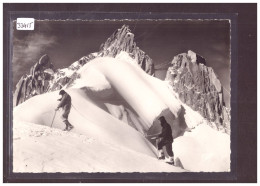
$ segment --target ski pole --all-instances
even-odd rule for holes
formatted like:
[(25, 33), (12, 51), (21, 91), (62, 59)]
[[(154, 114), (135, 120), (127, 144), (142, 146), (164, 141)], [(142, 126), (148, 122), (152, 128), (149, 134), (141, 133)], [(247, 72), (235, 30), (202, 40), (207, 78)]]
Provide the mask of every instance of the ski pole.
[(54, 116), (51, 124), (51, 128), (52, 128), (53, 122), (55, 118), (56, 112), (58, 111), (55, 110)]

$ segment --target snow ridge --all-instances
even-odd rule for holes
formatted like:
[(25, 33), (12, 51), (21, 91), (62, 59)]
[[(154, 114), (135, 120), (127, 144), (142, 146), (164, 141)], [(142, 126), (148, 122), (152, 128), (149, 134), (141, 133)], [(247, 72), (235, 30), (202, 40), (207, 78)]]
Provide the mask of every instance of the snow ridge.
[[(228, 135), (214, 130), (206, 125), (205, 121), (201, 116), (179, 100), (177, 94), (172, 89), (167, 81), (163, 81), (148, 75), (135, 63), (129, 57), (127, 53), (122, 52), (116, 58), (102, 57), (95, 58), (77, 70), (78, 77), (71, 83), (71, 88), (65, 89), (72, 98), (72, 106), (69, 120), (75, 127), (69, 134), (59, 130), (65, 127), (60, 117), (62, 112), (57, 112), (53, 124), (53, 128), (50, 127), (59, 98), (58, 91), (51, 92), (35, 96), (14, 108), (14, 167), (17, 172), (137, 172), (175, 172), (184, 171), (157, 161), (156, 150), (152, 143), (144, 137), (144, 133), (153, 134), (160, 132), (160, 126), (156, 118), (164, 115), (172, 127), (174, 140), (173, 149), (176, 159), (179, 159), (184, 168), (191, 171), (228, 171), (230, 166), (230, 139)], [(71, 157), (77, 157), (70, 161)], [(44, 126), (34, 126), (39, 124)], [(70, 152), (73, 147), (74, 152)], [(109, 161), (105, 161), (107, 156)]]

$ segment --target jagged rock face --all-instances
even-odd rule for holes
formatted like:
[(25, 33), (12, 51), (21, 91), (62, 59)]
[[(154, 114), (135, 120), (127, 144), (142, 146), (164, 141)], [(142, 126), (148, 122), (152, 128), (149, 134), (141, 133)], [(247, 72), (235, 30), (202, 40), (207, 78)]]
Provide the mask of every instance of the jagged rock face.
[(113, 33), (111, 37), (107, 39), (105, 43), (100, 46), (101, 50), (102, 56), (110, 56), (115, 57), (122, 51), (129, 53), (131, 57), (137, 61), (137, 62), (145, 72), (151, 75), (155, 74), (154, 73), (154, 68), (152, 60), (149, 56), (145, 54), (142, 50), (137, 47), (135, 42), (134, 41), (134, 34), (130, 31), (129, 27), (124, 25), (121, 29), (119, 29)]
[(52, 78), (54, 73), (54, 69), (53, 65), (50, 61), (49, 55), (44, 54), (35, 65), (31, 67), (29, 74), (22, 76), (18, 83), (17, 83), (15, 92), (14, 93), (14, 98), (13, 102), (14, 106), (15, 106), (23, 102), (31, 97), (36, 95), (41, 94), (47, 91), (49, 86), (49, 82)]
[(204, 117), (210, 121), (215, 123), (219, 126), (223, 126), (228, 132), (230, 129), (230, 121), (229, 114), (225, 106), (223, 98), (223, 91), (222, 86), (216, 75), (211, 67), (205, 66), (206, 62), (204, 58), (189, 50), (188, 53), (183, 53), (175, 56), (171, 63), (173, 66), (169, 67), (166, 76), (166, 80), (169, 81), (175, 91), (179, 94), (179, 98), (193, 109), (198, 112)]
[(102, 57), (106, 56), (115, 57), (120, 54), (121, 51), (127, 52), (139, 65), (144, 71), (150, 75), (154, 75), (154, 66), (151, 58), (143, 51), (137, 47), (135, 42), (134, 41), (134, 35), (130, 30), (128, 26), (125, 25), (121, 28), (117, 30), (109, 37), (105, 43), (101, 44), (99, 53), (93, 53), (80, 59), (79, 62), (82, 65), (95, 58), (96, 57)]

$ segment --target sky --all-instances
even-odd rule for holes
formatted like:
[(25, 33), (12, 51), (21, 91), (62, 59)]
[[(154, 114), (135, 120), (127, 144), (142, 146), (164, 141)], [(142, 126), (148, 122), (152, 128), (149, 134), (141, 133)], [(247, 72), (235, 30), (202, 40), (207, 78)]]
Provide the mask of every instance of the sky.
[[(56, 69), (67, 67), (73, 62), (90, 53), (99, 51), (100, 45), (105, 42), (112, 33), (124, 24), (129, 25), (130, 30), (135, 36), (135, 41), (138, 47), (151, 57), (155, 66), (172, 61), (173, 57), (181, 53), (191, 50), (202, 56), (206, 59), (206, 65), (212, 67), (220, 80), (224, 88), (224, 98), (228, 108), (230, 104), (230, 49), (230, 25), (228, 20), (137, 20), (91, 21), (47, 21), (36, 21), (35, 30), (30, 31), (16, 30), (15, 25), (12, 33), (13, 49), (12, 69), (13, 71), (13, 89), (23, 74), (29, 72), (30, 67), (36, 63), (43, 54), (48, 54)], [(165, 79), (165, 70), (156, 71), (156, 76), (161, 79)]]

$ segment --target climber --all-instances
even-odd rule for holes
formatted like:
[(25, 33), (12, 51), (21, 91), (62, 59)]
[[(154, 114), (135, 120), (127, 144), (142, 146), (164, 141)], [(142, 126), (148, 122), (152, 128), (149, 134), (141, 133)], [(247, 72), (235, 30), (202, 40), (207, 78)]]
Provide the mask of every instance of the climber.
[(150, 135), (148, 136), (151, 137), (153, 138), (151, 139), (157, 139), (158, 158), (159, 159), (165, 159), (165, 157), (163, 153), (163, 147), (165, 146), (167, 154), (168, 154), (169, 158), (166, 162), (170, 164), (174, 165), (174, 160), (173, 156), (174, 156), (172, 149), (173, 138), (172, 135), (172, 131), (171, 127), (167, 122), (164, 116), (161, 116), (159, 119), (160, 123), (162, 127), (162, 130), (160, 134)]
[(74, 128), (73, 125), (70, 124), (68, 120), (68, 116), (70, 112), (71, 106), (71, 99), (70, 95), (63, 90), (61, 90), (58, 94), (63, 96), (57, 101), (61, 101), (60, 102), (56, 109), (54, 110), (57, 111), (58, 111), (60, 107), (61, 109), (62, 107), (63, 111), (62, 117), (61, 117), (66, 126), (67, 127), (63, 130), (65, 131), (69, 131)]

